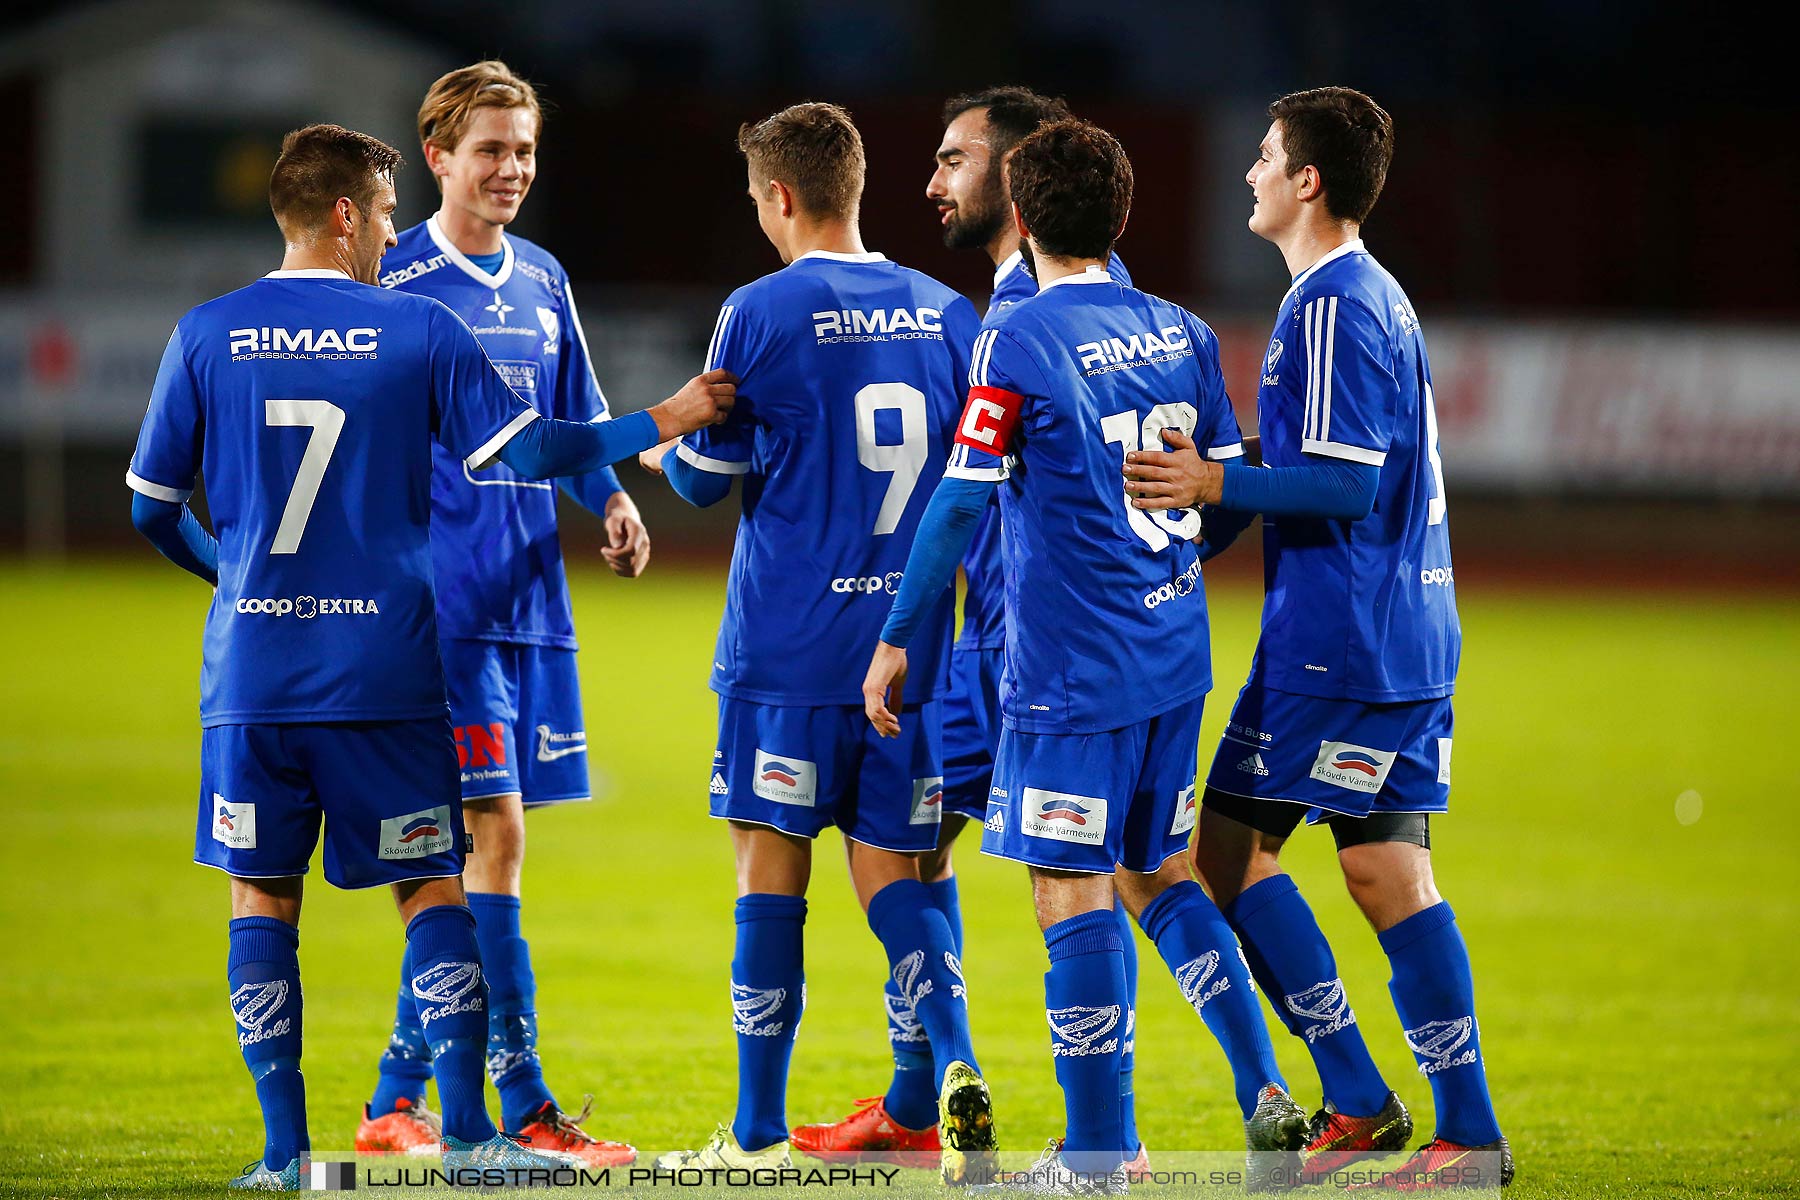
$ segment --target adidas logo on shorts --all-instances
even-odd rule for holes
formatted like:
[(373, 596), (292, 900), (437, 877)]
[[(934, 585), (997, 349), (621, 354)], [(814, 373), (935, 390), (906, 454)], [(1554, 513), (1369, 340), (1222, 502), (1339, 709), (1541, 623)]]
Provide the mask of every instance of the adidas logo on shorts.
[(995, 805), (991, 810), (984, 823), (984, 829), (998, 833), (1004, 833), (1005, 827), (1003, 816), (1003, 809)]
[(712, 776), (709, 788), (710, 795), (726, 795), (730, 789), (720, 773), (715, 772)]
[(1270, 773), (1264, 764), (1259, 753), (1255, 753), (1241, 761), (1238, 765), (1238, 770), (1259, 777), (1268, 777)]

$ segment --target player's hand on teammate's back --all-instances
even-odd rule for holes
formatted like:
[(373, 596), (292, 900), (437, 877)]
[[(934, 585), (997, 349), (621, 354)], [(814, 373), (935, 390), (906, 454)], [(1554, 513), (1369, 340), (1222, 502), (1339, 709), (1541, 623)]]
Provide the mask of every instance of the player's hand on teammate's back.
[(1188, 508), (1204, 503), (1218, 504), (1223, 473), (1221, 465), (1201, 459), (1193, 439), (1176, 429), (1162, 430), (1163, 441), (1172, 449), (1165, 451), (1134, 451), (1126, 455), (1124, 470), (1127, 492), (1136, 508), (1149, 510)]
[(670, 438), (638, 454), (638, 461), (641, 468), (653, 475), (660, 477), (665, 474), (662, 464), (667, 453), (676, 446), (680, 438)]
[(635, 503), (627, 493), (619, 490), (607, 500), (604, 522), (608, 543), (601, 552), (610, 569), (620, 577), (635, 578), (643, 572), (650, 560), (651, 542)]
[(735, 400), (736, 375), (723, 369), (714, 369), (693, 378), (674, 395), (649, 410), (657, 425), (660, 437), (664, 439), (674, 438), (722, 422), (729, 413)]
[(901, 732), (898, 715), (902, 706), (902, 694), (908, 668), (907, 650), (882, 641), (878, 643), (862, 687), (865, 703), (865, 712), (880, 737), (895, 737)]

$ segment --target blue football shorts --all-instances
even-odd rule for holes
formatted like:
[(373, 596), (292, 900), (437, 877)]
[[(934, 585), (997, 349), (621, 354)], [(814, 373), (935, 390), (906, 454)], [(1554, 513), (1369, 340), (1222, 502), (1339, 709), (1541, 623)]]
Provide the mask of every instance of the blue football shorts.
[(834, 824), (845, 836), (874, 847), (910, 854), (935, 849), (941, 822), (943, 791), (941, 698), (905, 707), (899, 737), (883, 739), (873, 730), (861, 706), (778, 706), (720, 697), (719, 730), (709, 787), (711, 815), (813, 838)]
[(944, 698), (943, 748), (944, 754), (944, 810), (978, 821), (985, 817), (994, 768), (995, 753), (1001, 729), (999, 690), (1004, 661), (1004, 649), (980, 649), (957, 644), (951, 652), (949, 689)]
[(1184, 851), (1196, 821), (1195, 790), (1199, 737), (1204, 695), (1147, 720), (1115, 730), (1086, 734), (1040, 734), (1006, 729), (1001, 733), (981, 851), (1039, 867), (1097, 874), (1113, 874), (1116, 865), (1142, 873), (1154, 872), (1167, 858)]
[(518, 793), (527, 806), (588, 799), (591, 792), (575, 651), (540, 646), (445, 638), (440, 642), (461, 779), (461, 796), (466, 801)]
[(1267, 689), (1254, 676), (1241, 691), (1207, 777), (1207, 788), (1236, 796), (1305, 805), (1309, 824), (1335, 816), (1366, 817), (1373, 813), (1438, 813), (1447, 812), (1453, 727), (1451, 697), (1385, 704), (1314, 697)]
[(338, 888), (362, 888), (417, 879), (460, 876), (466, 847), (456, 779), (456, 758), (447, 717), (406, 721), (303, 724), (218, 725), (202, 729), (201, 778), (194, 861), (242, 878), (280, 878), (305, 875), (324, 824), (324, 877)]

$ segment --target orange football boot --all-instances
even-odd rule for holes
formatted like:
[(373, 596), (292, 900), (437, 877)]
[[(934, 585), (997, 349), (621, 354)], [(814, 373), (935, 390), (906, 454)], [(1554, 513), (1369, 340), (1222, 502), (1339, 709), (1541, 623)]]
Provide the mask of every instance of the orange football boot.
[(591, 1114), (594, 1097), (589, 1093), (580, 1112), (572, 1117), (556, 1108), (553, 1103), (546, 1103), (519, 1129), (507, 1132), (527, 1143), (532, 1151), (568, 1154), (593, 1168), (622, 1167), (634, 1164), (638, 1155), (636, 1148), (626, 1143), (595, 1138), (580, 1127)]
[(403, 1096), (397, 1102), (396, 1111), (372, 1118), (365, 1103), (363, 1117), (356, 1134), (354, 1146), (357, 1153), (395, 1153), (419, 1156), (439, 1154), (442, 1134), (441, 1118), (423, 1105)]
[(880, 1160), (883, 1156), (917, 1153), (922, 1156), (914, 1166), (936, 1169), (942, 1148), (936, 1124), (921, 1130), (909, 1129), (893, 1119), (884, 1106), (885, 1097), (877, 1096), (856, 1101), (857, 1107), (849, 1116), (835, 1123), (804, 1125), (791, 1130), (790, 1148), (822, 1161), (856, 1163), (865, 1159)]

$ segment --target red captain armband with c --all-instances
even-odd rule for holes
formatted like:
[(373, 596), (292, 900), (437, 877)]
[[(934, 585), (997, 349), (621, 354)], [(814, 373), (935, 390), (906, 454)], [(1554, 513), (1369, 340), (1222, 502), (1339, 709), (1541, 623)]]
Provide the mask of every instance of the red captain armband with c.
[(1018, 419), (1023, 399), (1021, 394), (994, 387), (975, 386), (970, 388), (967, 401), (954, 439), (955, 443), (989, 455), (1004, 455), (1009, 447)]

